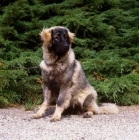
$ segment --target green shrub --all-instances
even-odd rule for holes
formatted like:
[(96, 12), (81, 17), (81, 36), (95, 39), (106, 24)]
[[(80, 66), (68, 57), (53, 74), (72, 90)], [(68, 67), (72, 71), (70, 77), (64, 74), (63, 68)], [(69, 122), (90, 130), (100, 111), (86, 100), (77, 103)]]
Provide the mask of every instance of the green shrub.
[(138, 17), (139, 13), (139, 2), (136, 0), (99, 0), (101, 1), (96, 0), (92, 1), (88, 0), (46, 0), (48, 1), (40, 0), (22, 0), (10, 1), (10, 2), (2, 0), (0, 3), (0, 74), (0, 107), (15, 103), (25, 104), (26, 109), (33, 108), (30, 106), (40, 103), (42, 94), (41, 86), (36, 79), (41, 79), (41, 74), (38, 66), (42, 58), (41, 42), (39, 34), (43, 27), (49, 27), (57, 25), (65, 26), (76, 34), (75, 40), (72, 46), (75, 52), (77, 58), (81, 63), (88, 79), (98, 92), (99, 102), (115, 102), (120, 105), (125, 105), (138, 104), (139, 94), (138, 84), (139, 62), (139, 25), (138, 27), (139, 19)]

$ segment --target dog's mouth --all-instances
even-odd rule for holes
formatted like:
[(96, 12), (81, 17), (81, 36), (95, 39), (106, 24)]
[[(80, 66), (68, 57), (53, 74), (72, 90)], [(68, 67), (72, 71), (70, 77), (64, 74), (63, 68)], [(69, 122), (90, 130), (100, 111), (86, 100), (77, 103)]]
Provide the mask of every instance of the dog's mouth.
[(61, 55), (59, 56), (64, 55), (69, 51), (69, 46), (62, 46), (56, 49), (56, 53), (58, 56)]
[(68, 46), (58, 46), (60, 47), (56, 46), (51, 46), (49, 49), (49, 51), (54, 53), (55, 55), (59, 56), (63, 56), (68, 52), (70, 47)]
[(60, 48), (64, 48), (62, 50), (66, 52), (69, 51), (69, 46), (65, 46)]

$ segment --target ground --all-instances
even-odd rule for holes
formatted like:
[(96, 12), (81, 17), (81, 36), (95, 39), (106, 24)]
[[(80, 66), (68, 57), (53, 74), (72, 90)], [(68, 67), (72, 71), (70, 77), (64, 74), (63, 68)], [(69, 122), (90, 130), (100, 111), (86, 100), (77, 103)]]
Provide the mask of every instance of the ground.
[(50, 118), (54, 110), (54, 107), (51, 107), (44, 118), (39, 119), (35, 120), (29, 118), (33, 115), (34, 111), (25, 111), (23, 107), (14, 108), (0, 109), (0, 140), (138, 140), (139, 138), (139, 106), (128, 106), (123, 107), (119, 107), (120, 111), (119, 114), (115, 115), (95, 115), (91, 118), (82, 118), (82, 115), (65, 115), (63, 116), (61, 121), (55, 122), (50, 122)]

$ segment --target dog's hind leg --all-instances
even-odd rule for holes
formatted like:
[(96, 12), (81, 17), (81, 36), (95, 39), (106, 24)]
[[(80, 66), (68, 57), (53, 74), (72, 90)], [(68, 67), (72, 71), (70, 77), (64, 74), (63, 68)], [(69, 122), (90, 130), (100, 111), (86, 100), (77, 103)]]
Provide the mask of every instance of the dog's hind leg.
[(89, 94), (85, 99), (83, 104), (83, 108), (85, 112), (83, 116), (83, 117), (88, 118), (92, 117), (92, 116), (94, 113), (97, 114), (99, 113), (99, 108), (96, 102), (96, 100), (93, 95), (94, 94)]

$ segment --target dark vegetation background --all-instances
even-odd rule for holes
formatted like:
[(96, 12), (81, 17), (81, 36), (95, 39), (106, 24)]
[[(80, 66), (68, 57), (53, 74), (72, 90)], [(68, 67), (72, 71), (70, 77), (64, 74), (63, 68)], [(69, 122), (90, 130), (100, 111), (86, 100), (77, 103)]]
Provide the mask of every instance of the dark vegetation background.
[(42, 54), (41, 47), (42, 43), (39, 34), (43, 27), (49, 27), (59, 25), (69, 28), (71, 32), (75, 32), (76, 36), (73, 46), (76, 56), (76, 57), (81, 63), (89, 81), (94, 86), (98, 93), (98, 102), (113, 102), (119, 105), (130, 105), (139, 103), (139, 0), (9, 0), (1, 0), (0, 3), (0, 107), (15, 104), (24, 104), (26, 109), (31, 109), (35, 105), (41, 103), (42, 96), (41, 83), (41, 75), (39, 67), (38, 69), (39, 64), (42, 59)]

